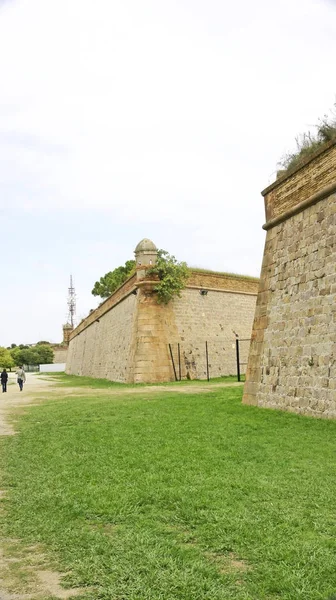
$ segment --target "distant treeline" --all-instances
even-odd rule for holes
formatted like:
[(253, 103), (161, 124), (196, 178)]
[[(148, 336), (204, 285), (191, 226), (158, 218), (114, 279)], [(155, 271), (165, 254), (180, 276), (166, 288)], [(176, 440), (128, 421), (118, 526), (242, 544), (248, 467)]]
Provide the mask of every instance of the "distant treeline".
[(3, 368), (10, 369), (19, 365), (30, 365), (49, 364), (53, 363), (54, 355), (53, 350), (48, 342), (40, 342), (33, 346), (23, 345), (24, 344), (18, 345), (12, 344), (9, 348), (0, 347), (0, 367)]

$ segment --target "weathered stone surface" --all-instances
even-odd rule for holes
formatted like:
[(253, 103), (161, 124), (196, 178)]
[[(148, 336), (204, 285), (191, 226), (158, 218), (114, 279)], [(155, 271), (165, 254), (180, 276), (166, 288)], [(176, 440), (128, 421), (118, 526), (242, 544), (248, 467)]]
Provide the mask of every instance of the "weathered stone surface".
[(134, 352), (133, 341), (133, 331), (136, 309), (136, 295), (130, 294), (99, 318), (93, 320), (85, 329), (78, 328), (79, 332), (71, 338), (67, 358), (66, 372), (70, 374), (81, 375), (108, 379), (121, 382), (133, 382), (133, 356)]
[(65, 364), (67, 359), (68, 348), (67, 346), (63, 347), (58, 346), (60, 347), (55, 347), (53, 348), (54, 356), (53, 362), (56, 363), (60, 363)]
[[(250, 338), (259, 280), (202, 272), (192, 272), (187, 286), (180, 297), (171, 302), (167, 306), (158, 304), (153, 288), (155, 282), (139, 279), (139, 269), (136, 276), (132, 277), (74, 330), (71, 335), (66, 368), (68, 373), (98, 377), (125, 382), (156, 382), (174, 380), (175, 377), (169, 347), (170, 343), (178, 375), (178, 342), (180, 346), (181, 377), (207, 378), (205, 341), (208, 341), (209, 366), (211, 375), (224, 375), (236, 372), (235, 350), (235, 332), (242, 338)], [(241, 361), (246, 363), (249, 343), (241, 344)], [(204, 296), (200, 294), (200, 289), (208, 291)], [(139, 259), (144, 264), (143, 257)]]
[[(309, 415), (335, 418), (336, 340), (336, 194), (332, 194), (298, 213), (286, 219), (268, 230), (267, 235), (251, 343), (243, 402), (260, 406), (276, 408)], [(289, 203), (293, 206), (296, 201), (300, 202), (323, 187), (324, 183), (336, 182), (336, 145), (330, 145), (328, 149), (305, 167), (286, 180), (278, 182), (266, 190), (266, 212), (269, 218), (288, 210)]]
[[(307, 163), (296, 168), (292, 173), (281, 178), (267, 188), (262, 193), (265, 198), (265, 209), (267, 221), (277, 217), (335, 181), (335, 140), (322, 149), (318, 151), (313, 159), (308, 160)], [(302, 221), (302, 217), (299, 217), (298, 221)]]
[[(182, 376), (186, 376), (188, 370), (194, 378), (204, 379), (207, 375), (206, 364), (205, 341), (208, 341), (208, 354), (210, 369), (210, 374), (227, 375), (236, 373), (235, 334), (237, 333), (242, 340), (250, 340), (254, 312), (256, 301), (256, 296), (251, 294), (215, 291), (210, 291), (204, 296), (200, 294), (199, 290), (187, 288), (182, 294), (181, 298), (174, 300), (173, 306), (177, 331), (177, 337), (171, 341), (180, 342), (182, 363)], [(241, 362), (246, 364), (249, 346), (249, 341), (240, 343)], [(174, 343), (174, 356), (177, 363), (177, 345)], [(242, 373), (246, 367), (242, 364)]]

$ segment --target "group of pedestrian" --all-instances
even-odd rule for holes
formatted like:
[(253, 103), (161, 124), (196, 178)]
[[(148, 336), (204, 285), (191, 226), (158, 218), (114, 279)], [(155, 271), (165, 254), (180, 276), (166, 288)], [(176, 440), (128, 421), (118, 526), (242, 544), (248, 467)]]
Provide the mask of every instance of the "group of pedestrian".
[[(24, 390), (23, 389), (23, 385), (26, 381), (26, 377), (25, 372), (22, 366), (20, 366), (16, 372), (17, 378), (17, 382), (19, 386), (20, 391)], [(2, 391), (3, 393), (8, 391), (7, 390), (8, 374), (6, 370), (7, 369), (3, 369), (0, 376), (1, 381)]]

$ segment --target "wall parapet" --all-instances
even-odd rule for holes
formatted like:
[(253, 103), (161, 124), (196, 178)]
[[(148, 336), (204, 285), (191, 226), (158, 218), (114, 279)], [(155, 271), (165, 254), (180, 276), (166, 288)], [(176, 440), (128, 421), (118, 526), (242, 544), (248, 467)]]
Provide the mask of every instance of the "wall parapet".
[(136, 291), (137, 276), (134, 274), (128, 279), (110, 296), (105, 300), (82, 321), (72, 332), (69, 339), (71, 340), (78, 335), (85, 329), (100, 318), (128, 296)]
[(303, 203), (313, 197), (323, 189), (328, 187), (336, 182), (335, 171), (336, 173), (336, 140), (333, 140), (296, 168), (292, 170), (262, 191), (265, 204), (266, 223), (264, 227), (267, 230), (269, 222), (274, 222), (281, 217), (286, 215), (291, 216), (291, 211), (300, 205), (304, 208)]
[(258, 290), (252, 292), (248, 291), (237, 290), (222, 288), (214, 288), (207, 286), (206, 288), (203, 286), (198, 286), (190, 285), (186, 284), (186, 289), (197, 290), (205, 290), (210, 292), (214, 292), (232, 294), (244, 295), (253, 296), (257, 297)]
[(259, 278), (255, 278), (247, 276), (213, 272), (201, 271), (190, 269), (190, 274), (186, 286), (188, 288), (203, 288), (222, 291), (258, 294)]
[[(212, 291), (218, 291), (242, 293), (256, 295), (258, 291), (259, 279), (253, 277), (207, 272), (192, 270), (186, 286), (188, 288), (205, 288)], [(128, 279), (110, 296), (105, 300), (82, 321), (71, 333), (69, 339), (71, 340), (113, 308), (130, 294), (135, 292), (142, 284), (150, 284), (152, 288), (154, 283), (148, 280), (142, 282), (137, 280), (137, 274), (134, 274)]]
[(263, 229), (267, 231), (272, 228), (293, 216), (299, 213), (313, 205), (330, 196), (336, 192), (336, 179), (333, 183), (327, 186), (321, 190), (317, 192), (305, 200), (296, 205), (277, 217), (270, 220), (263, 225)]

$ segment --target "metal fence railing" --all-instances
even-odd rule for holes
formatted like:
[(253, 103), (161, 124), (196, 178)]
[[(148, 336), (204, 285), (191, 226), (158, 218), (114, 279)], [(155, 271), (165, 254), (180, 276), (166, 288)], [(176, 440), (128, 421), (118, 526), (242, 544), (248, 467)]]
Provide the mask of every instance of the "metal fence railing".
[(39, 365), (23, 365), (25, 371), (28, 372), (39, 372)]
[(241, 381), (242, 376), (245, 372), (245, 368), (247, 364), (249, 345), (250, 339), (230, 338), (231, 339), (211, 340), (202, 340), (198, 342), (194, 341), (190, 342), (169, 343), (169, 354), (176, 382), (185, 379), (210, 379), (222, 377), (230, 375), (236, 375), (238, 381)]
[(240, 382), (243, 374), (245, 374), (248, 361), (248, 355), (250, 343), (251, 339), (249, 338), (242, 339), (237, 336), (235, 341), (236, 349), (236, 354), (237, 376), (237, 381)]

